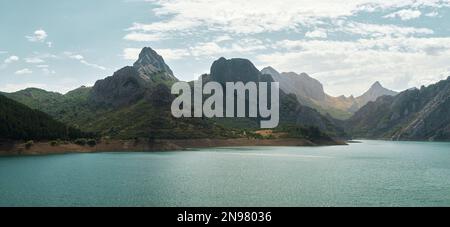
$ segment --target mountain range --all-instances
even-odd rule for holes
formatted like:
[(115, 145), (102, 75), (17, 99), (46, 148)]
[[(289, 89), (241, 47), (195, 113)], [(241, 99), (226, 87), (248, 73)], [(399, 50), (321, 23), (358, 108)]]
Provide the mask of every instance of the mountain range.
[(374, 102), (370, 102), (358, 111), (347, 122), (348, 130), (354, 137), (399, 140), (450, 140), (450, 77), (426, 88), (424, 85), (421, 89), (410, 89), (405, 91), (394, 97), (390, 96), (385, 96), (378, 99)]
[(325, 93), (323, 85), (317, 80), (304, 73), (299, 74), (292, 72), (288, 72), (280, 73), (272, 67), (266, 67), (261, 72), (272, 76), (275, 81), (280, 83), (280, 89), (289, 94), (295, 94), (301, 104), (309, 106), (318, 110), (323, 114), (329, 114), (333, 117), (342, 120), (350, 118), (353, 114), (370, 101), (374, 101), (378, 98), (385, 95), (394, 96), (398, 94), (398, 93), (385, 88), (379, 82), (375, 82), (367, 92), (356, 98), (352, 96), (348, 97), (342, 96), (336, 98)]
[[(150, 48), (143, 48), (134, 66), (127, 66), (117, 71), (110, 77), (97, 81), (93, 87), (80, 87), (64, 95), (39, 89), (31, 88), (12, 93), (2, 93), (7, 97), (48, 114), (60, 121), (84, 131), (96, 133), (103, 136), (125, 139), (143, 137), (180, 139), (191, 138), (225, 138), (242, 137), (257, 129), (259, 119), (246, 118), (236, 119), (220, 119), (190, 118), (176, 119), (172, 117), (170, 107), (173, 97), (170, 91), (170, 86), (178, 80), (160, 55)], [(302, 132), (309, 133), (309, 128), (313, 127), (332, 136), (345, 137), (346, 135), (343, 129), (335, 125), (332, 120), (309, 107), (300, 104), (294, 95), (281, 92), (280, 96), (281, 106), (281, 127), (300, 127)], [(261, 73), (248, 59), (230, 59), (220, 58), (212, 64), (210, 74), (204, 75), (202, 79), (219, 82), (232, 81), (264, 81), (269, 82), (274, 80), (269, 76)]]
[[(449, 99), (449, 80), (421, 89), (405, 91), (399, 94), (385, 88), (378, 82), (360, 97), (334, 97), (326, 94), (321, 83), (305, 73), (280, 73), (271, 67), (259, 71), (250, 60), (237, 58), (229, 59), (221, 58), (213, 62), (210, 72), (200, 77), (204, 82), (213, 81), (223, 84), (227, 82), (271, 82), (275, 81), (280, 83), (280, 126), (274, 130), (302, 137), (326, 138), (330, 137), (347, 138), (351, 137), (395, 139), (402, 140), (450, 140)], [(258, 129), (260, 118), (235, 118), (231, 119), (221, 118), (210, 119), (206, 118), (188, 118), (176, 119), (171, 115), (170, 106), (174, 97), (170, 91), (170, 86), (178, 80), (161, 55), (147, 46), (141, 52), (137, 61), (131, 66), (127, 66), (117, 71), (111, 76), (96, 82), (93, 87), (81, 87), (65, 94), (61, 94), (33, 88), (11, 93), (1, 93), (6, 97), (35, 110), (44, 112), (58, 121), (80, 130), (95, 133), (101, 136), (121, 139), (140, 138), (168, 138), (172, 139), (201, 138), (234, 138), (247, 136)]]

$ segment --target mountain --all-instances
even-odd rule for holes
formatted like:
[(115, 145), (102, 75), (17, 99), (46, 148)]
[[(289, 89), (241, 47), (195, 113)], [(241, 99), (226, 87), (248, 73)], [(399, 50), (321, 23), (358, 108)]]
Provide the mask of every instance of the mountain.
[[(190, 138), (227, 138), (244, 137), (248, 132), (259, 128), (258, 119), (240, 118), (227, 119), (189, 118), (175, 119), (171, 113), (171, 102), (175, 98), (170, 91), (170, 86), (178, 80), (160, 55), (150, 48), (144, 48), (141, 52), (137, 61), (131, 66), (124, 67), (105, 79), (97, 81), (93, 87), (81, 87), (64, 95), (37, 89), (28, 89), (6, 95), (31, 107), (45, 112), (63, 122), (86, 131), (96, 132), (100, 135), (119, 139), (144, 138), (183, 139)], [(295, 132), (304, 135), (315, 135), (315, 137), (325, 137), (323, 131), (342, 138), (345, 132), (326, 116), (323, 116), (313, 109), (299, 104), (295, 96), (281, 92), (281, 126), (298, 126), (299, 130), (290, 128), (290, 132)], [(270, 82), (274, 79), (269, 75), (262, 74), (248, 59), (230, 59), (220, 58), (211, 65), (211, 73), (202, 77), (205, 81), (231, 82), (240, 81)], [(315, 128), (310, 130), (309, 126)], [(320, 129), (319, 134), (316, 128)]]
[(145, 96), (150, 94), (152, 89), (159, 84), (163, 83), (169, 85), (170, 85), (179, 80), (177, 80), (169, 66), (165, 63), (163, 58), (154, 51), (153, 49), (146, 47), (141, 52), (138, 59), (133, 66), (128, 66), (121, 69), (114, 73), (113, 76), (97, 81), (92, 89), (89, 99), (93, 104), (116, 108), (117, 107), (124, 106), (132, 104), (141, 99)]
[(84, 133), (77, 129), (68, 126), (53, 119), (46, 114), (37, 110), (34, 110), (22, 104), (8, 98), (0, 94), (0, 139), (23, 140), (41, 140), (64, 139), (73, 139), (93, 136), (90, 134)]
[(395, 96), (399, 93), (385, 88), (377, 81), (372, 85), (370, 89), (361, 96), (357, 98), (356, 99), (359, 106), (361, 107), (365, 105), (370, 102), (375, 101), (380, 97), (383, 96)]
[(379, 138), (397, 140), (450, 140), (450, 77), (433, 85), (419, 89), (411, 89), (403, 92), (394, 97), (390, 96), (384, 96), (378, 99), (374, 102), (370, 102), (356, 113), (352, 118), (347, 121), (349, 127), (348, 131), (357, 137), (372, 138)]
[(317, 80), (305, 73), (299, 74), (293, 72), (285, 73), (280, 73), (272, 67), (265, 67), (261, 72), (272, 76), (274, 80), (280, 83), (280, 88), (285, 92), (289, 94), (294, 94), (298, 97), (299, 102), (312, 108), (316, 109), (323, 114), (329, 114), (333, 117), (341, 120), (350, 118), (353, 114), (355, 112), (370, 101), (374, 101), (379, 97), (385, 95), (396, 95), (396, 92), (383, 88), (379, 82), (376, 82), (366, 93), (361, 96), (356, 98), (352, 96), (348, 97), (343, 96), (337, 97), (333, 97), (325, 93), (323, 85)]
[(242, 130), (235, 131), (224, 127), (208, 119), (176, 119), (172, 117), (170, 105), (174, 98), (171, 94), (169, 86), (178, 80), (160, 55), (150, 48), (144, 48), (141, 52), (138, 59), (133, 66), (124, 67), (105, 79), (97, 81), (93, 87), (81, 87), (64, 95), (33, 88), (11, 93), (4, 93), (4, 95), (33, 108), (44, 112), (67, 124), (86, 131), (92, 131), (104, 136), (121, 139), (142, 138), (158, 138), (175, 139), (198, 138), (232, 138), (242, 134)]
[(223, 57), (213, 62), (210, 72), (211, 81), (215, 81), (221, 83), (232, 82), (236, 82), (240, 81), (244, 83), (253, 82), (260, 82), (262, 76), (260, 72), (249, 60), (245, 59), (236, 58), (228, 60)]
[[(294, 125), (306, 127), (317, 127), (322, 131), (338, 137), (345, 137), (344, 130), (337, 126), (327, 117), (322, 115), (314, 109), (300, 104), (294, 95), (287, 94), (280, 88), (280, 125)], [(263, 74), (256, 68), (252, 62), (246, 59), (241, 59), (237, 58), (231, 59), (220, 58), (212, 64), (210, 75), (203, 75), (204, 82), (213, 81), (223, 84), (227, 82), (237, 82), (241, 81), (245, 83), (252, 82), (275, 82), (274, 78), (269, 74)], [(255, 121), (252, 119), (240, 119), (240, 123), (247, 126), (252, 124), (247, 121)], [(232, 120), (236, 123), (236, 119)]]

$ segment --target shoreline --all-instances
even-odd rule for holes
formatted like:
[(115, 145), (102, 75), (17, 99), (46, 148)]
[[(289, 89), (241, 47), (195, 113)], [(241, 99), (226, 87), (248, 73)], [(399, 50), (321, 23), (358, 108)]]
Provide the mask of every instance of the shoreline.
[(0, 156), (27, 156), (46, 155), (59, 154), (82, 153), (118, 152), (153, 152), (176, 151), (181, 151), (189, 149), (228, 147), (271, 146), (277, 147), (288, 146), (295, 147), (310, 146), (326, 146), (349, 145), (345, 142), (341, 141), (319, 141), (315, 143), (305, 139), (286, 138), (280, 139), (254, 139), (240, 138), (238, 139), (195, 139), (173, 140), (156, 140), (152, 142), (142, 140), (116, 140), (104, 141), (94, 146), (83, 146), (72, 143), (56, 145), (52, 146), (49, 142), (35, 142), (30, 148), (26, 148), (24, 142), (11, 141), (9, 142), (0, 142)]

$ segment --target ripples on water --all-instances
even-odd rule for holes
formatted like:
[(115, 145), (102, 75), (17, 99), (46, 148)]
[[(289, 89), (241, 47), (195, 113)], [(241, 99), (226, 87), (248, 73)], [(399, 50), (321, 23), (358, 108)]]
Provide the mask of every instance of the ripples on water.
[(450, 143), (389, 142), (379, 141), (365, 141), (347, 146), (319, 147), (258, 147), (205, 149), (180, 152), (79, 154), (32, 157), (10, 157), (0, 158), (0, 206), (450, 206)]

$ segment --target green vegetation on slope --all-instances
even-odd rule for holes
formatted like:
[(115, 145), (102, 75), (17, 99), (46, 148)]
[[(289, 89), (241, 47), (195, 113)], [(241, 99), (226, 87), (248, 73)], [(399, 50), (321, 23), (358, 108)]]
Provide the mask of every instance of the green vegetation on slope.
[(0, 139), (27, 140), (31, 140), (29, 139), (38, 140), (63, 139), (71, 139), (91, 136), (87, 134), (68, 126), (53, 119), (45, 113), (32, 109), (22, 104), (0, 95)]

